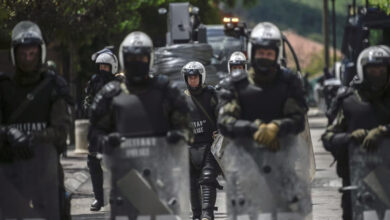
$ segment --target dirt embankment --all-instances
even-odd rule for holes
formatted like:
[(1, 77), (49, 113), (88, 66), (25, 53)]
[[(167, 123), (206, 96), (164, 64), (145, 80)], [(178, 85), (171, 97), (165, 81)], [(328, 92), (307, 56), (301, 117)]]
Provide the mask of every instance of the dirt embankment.
[[(300, 64), (303, 69), (310, 65), (311, 64), (313, 60), (311, 59), (317, 58), (324, 55), (322, 55), (324, 48), (323, 44), (317, 42), (299, 35), (293, 31), (289, 30), (285, 31), (283, 31), (283, 33), (287, 38), (292, 45), (298, 57)], [(341, 52), (337, 49), (337, 57), (341, 56)], [(330, 56), (332, 56), (333, 51), (331, 48), (330, 52)]]

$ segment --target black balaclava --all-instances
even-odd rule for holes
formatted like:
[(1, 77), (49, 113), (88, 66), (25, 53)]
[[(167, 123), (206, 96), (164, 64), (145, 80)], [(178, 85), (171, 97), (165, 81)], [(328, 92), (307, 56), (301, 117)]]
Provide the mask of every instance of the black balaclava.
[(133, 60), (131, 61), (127, 61), (126, 57), (129, 56), (138, 56), (140, 55), (128, 54), (124, 54), (124, 58), (125, 74), (127, 80), (129, 84), (144, 84), (148, 81), (149, 77), (150, 63), (149, 65), (150, 60), (150, 56), (148, 54), (148, 62), (145, 62)]

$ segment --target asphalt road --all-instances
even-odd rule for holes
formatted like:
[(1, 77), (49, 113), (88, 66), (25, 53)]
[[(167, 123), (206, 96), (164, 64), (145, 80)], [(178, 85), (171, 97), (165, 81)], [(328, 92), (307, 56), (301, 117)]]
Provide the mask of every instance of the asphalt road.
[[(341, 180), (336, 175), (335, 170), (335, 166), (329, 167), (333, 160), (332, 156), (327, 152), (325, 152), (319, 139), (325, 128), (326, 120), (322, 115), (318, 113), (316, 109), (311, 109), (309, 113), (309, 121), (311, 134), (315, 156), (316, 164), (316, 173), (312, 185), (313, 217), (314, 220), (334, 220), (341, 219), (340, 196), (338, 189), (341, 185)], [(76, 154), (72, 151), (68, 151), (68, 158), (63, 158), (62, 161), (65, 171), (65, 179), (66, 187), (73, 193), (72, 202), (72, 219), (108, 219), (109, 213), (109, 205), (105, 206), (101, 211), (95, 212), (90, 212), (89, 207), (93, 199), (91, 182), (87, 167), (85, 154)], [(224, 191), (219, 191), (217, 201), (218, 210), (216, 214), (216, 219), (227, 219), (225, 203), (226, 197)]]

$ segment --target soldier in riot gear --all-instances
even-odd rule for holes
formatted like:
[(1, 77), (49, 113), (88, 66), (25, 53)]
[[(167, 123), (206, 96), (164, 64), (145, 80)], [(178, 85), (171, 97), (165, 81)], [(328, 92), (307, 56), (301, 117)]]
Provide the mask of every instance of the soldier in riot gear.
[(232, 73), (222, 86), (221, 92), (222, 104), (220, 110), (218, 122), (221, 132), (225, 135), (232, 137), (248, 136), (253, 137), (254, 141), (267, 146), (272, 150), (277, 150), (279, 146), (277, 137), (282, 137), (288, 134), (297, 134), (304, 129), (304, 117), (307, 110), (304, 98), (302, 86), (298, 76), (288, 69), (281, 66), (282, 40), (281, 34), (278, 28), (270, 23), (265, 22), (257, 25), (252, 31), (248, 48), (250, 61), (253, 69), (249, 71), (248, 76), (242, 71), (236, 71)]
[(216, 179), (218, 175), (219, 169), (218, 165), (210, 151), (211, 144), (213, 143), (213, 137), (217, 131), (216, 123), (217, 117), (217, 99), (215, 90), (213, 87), (205, 85), (206, 72), (204, 66), (198, 62), (194, 61), (188, 63), (182, 68), (182, 72), (187, 88), (184, 92), (186, 96), (187, 102), (191, 108), (190, 113), (194, 136), (194, 142), (190, 144), (190, 174), (191, 202), (193, 215), (193, 219), (211, 220), (214, 219), (214, 208), (216, 200), (216, 190), (219, 185)]
[[(92, 56), (92, 60), (95, 62), (97, 69), (97, 74), (94, 74), (88, 84), (85, 90), (86, 94), (84, 101), (84, 111), (89, 114), (91, 104), (94, 97), (103, 86), (109, 82), (115, 80), (122, 81), (115, 75), (118, 71), (118, 65), (119, 65), (117, 57), (113, 54), (111, 50), (107, 49), (104, 49), (99, 51)], [(92, 211), (99, 211), (104, 204), (103, 197), (103, 172), (101, 166), (101, 158), (97, 157), (101, 150), (95, 145), (93, 143), (91, 135), (88, 136), (90, 142), (89, 147), (89, 152), (87, 160), (87, 164), (91, 175), (92, 186), (95, 197), (95, 199), (92, 203), (90, 209)]]
[[(0, 80), (0, 98), (1, 102), (0, 117), (2, 136), (0, 147), (0, 193), (7, 203), (0, 203), (0, 212), (5, 218), (24, 217), (39, 217), (49, 219), (70, 219), (70, 207), (68, 207), (68, 213), (64, 213), (65, 207), (65, 192), (62, 167), (59, 162), (59, 154), (63, 152), (71, 120), (70, 115), (70, 106), (72, 102), (69, 92), (69, 87), (64, 79), (49, 69), (45, 68), (46, 48), (40, 29), (36, 24), (30, 21), (21, 21), (14, 28), (12, 32), (11, 59), (16, 71), (11, 75), (1, 75)], [(12, 200), (16, 204), (7, 204)], [(20, 192), (22, 197), (16, 197)], [(15, 195), (14, 191), (19, 191)]]
[[(378, 141), (382, 138), (390, 135), (389, 130), (390, 114), (389, 110), (390, 104), (389, 76), (390, 64), (390, 47), (381, 45), (368, 47), (360, 53), (357, 63), (357, 74), (352, 82), (352, 86), (346, 89), (339, 95), (337, 105), (337, 115), (335, 120), (327, 128), (326, 132), (322, 135), (322, 139), (325, 149), (331, 152), (337, 162), (337, 174), (342, 178), (343, 186), (348, 186), (351, 184), (350, 179), (350, 170), (349, 165), (350, 157), (348, 145), (354, 143), (362, 146), (368, 151), (375, 151)], [(342, 196), (343, 219), (348, 220), (353, 219), (351, 207), (351, 191), (345, 191)]]
[[(96, 95), (91, 108), (91, 144), (95, 144), (103, 149), (104, 153), (108, 155), (121, 144), (122, 138), (139, 137), (166, 137), (167, 141), (171, 143), (177, 143), (180, 139), (191, 140), (192, 134), (189, 128), (188, 108), (184, 98), (178, 89), (172, 86), (168, 79), (163, 76), (154, 76), (150, 74), (150, 70), (153, 64), (153, 44), (149, 36), (142, 32), (135, 31), (127, 35), (121, 44), (119, 50), (119, 61), (126, 77), (126, 81), (121, 83), (116, 81), (113, 81), (104, 86), (102, 90)], [(112, 205), (112, 210), (117, 207)], [(111, 214), (115, 216), (116, 212)]]
[(99, 51), (92, 55), (92, 61), (95, 62), (97, 74), (92, 75), (91, 79), (88, 81), (87, 86), (85, 90), (86, 95), (84, 101), (83, 106), (85, 113), (89, 114), (90, 107), (93, 101), (93, 98), (102, 87), (109, 82), (117, 79), (116, 74), (117, 76), (118, 70), (118, 64), (119, 66), (118, 60), (111, 50), (107, 49), (104, 49)]
[(247, 60), (245, 54), (241, 53), (243, 52), (235, 51), (237, 52), (233, 52), (230, 57), (228, 63), (228, 72), (230, 73), (235, 70), (237, 69), (241, 69), (247, 71)]
[[(231, 200), (227, 204), (229, 217), (235, 218), (242, 215), (254, 219), (259, 218), (259, 209), (263, 212), (283, 212), (300, 216), (296, 219), (310, 219), (311, 207), (308, 178), (301, 176), (292, 163), (300, 155), (306, 155), (308, 149), (300, 134), (305, 130), (305, 116), (307, 109), (301, 82), (298, 75), (281, 65), (282, 41), (282, 36), (278, 28), (270, 23), (265, 22), (256, 25), (250, 36), (248, 50), (252, 69), (247, 73), (243, 70), (234, 70), (221, 84), (221, 89), (219, 93), (220, 103), (218, 122), (219, 129), (229, 140), (225, 147), (221, 166), (227, 179), (227, 193)], [(302, 171), (307, 168), (309, 164), (304, 162)]]

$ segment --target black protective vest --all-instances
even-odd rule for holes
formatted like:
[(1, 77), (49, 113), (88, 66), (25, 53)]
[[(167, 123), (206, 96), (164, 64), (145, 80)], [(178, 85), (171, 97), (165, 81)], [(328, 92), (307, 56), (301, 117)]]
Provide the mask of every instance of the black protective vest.
[(38, 131), (42, 130), (47, 127), (50, 119), (51, 106), (54, 101), (53, 98), (53, 94), (55, 91), (55, 87), (54, 83), (47, 84), (44, 88), (40, 90), (31, 102), (27, 106), (22, 114), (20, 114), (18, 118), (11, 122), (9, 120), (12, 114), (26, 98), (28, 94), (32, 92), (43, 80), (41, 80), (37, 83), (25, 86), (22, 86), (12, 80), (9, 79), (0, 81), (1, 107), (2, 119), (1, 124), (6, 125), (17, 128), (24, 132), (29, 133), (34, 131)]
[(288, 84), (284, 81), (280, 80), (279, 78), (274, 79), (274, 82), (265, 86), (261, 87), (251, 84), (248, 80), (244, 80), (238, 83), (236, 86), (238, 94), (238, 98), (241, 109), (241, 115), (242, 119), (248, 120), (252, 121), (256, 119), (260, 119), (267, 123), (275, 119), (283, 118), (283, 108), (286, 101), (288, 97)]
[(382, 124), (382, 125), (390, 122), (389, 118), (385, 116), (379, 116), (383, 115), (374, 104), (360, 100), (355, 93), (344, 99), (342, 106), (347, 125), (348, 125), (347, 132), (351, 132), (357, 129), (371, 129), (376, 127)]
[[(217, 130), (216, 125), (216, 120), (214, 112), (215, 110), (211, 105), (211, 99), (213, 98), (213, 94), (210, 88), (204, 88), (202, 92), (198, 95), (192, 95), (193, 97), (186, 94), (185, 96), (189, 107), (190, 107), (190, 111), (191, 125), (193, 129), (194, 137), (194, 141), (191, 145), (196, 145), (204, 143), (213, 143), (213, 132)], [(197, 105), (193, 100), (194, 98), (200, 103), (211, 119), (212, 123), (204, 113)]]
[[(384, 115), (382, 112), (378, 111), (377, 107), (373, 104), (369, 102), (363, 101), (354, 93), (343, 99), (341, 106), (346, 121), (347, 127), (346, 133), (350, 133), (357, 129), (371, 129), (381, 125), (390, 123), (389, 117), (381, 116), (379, 115)], [(346, 147), (345, 149), (340, 155), (341, 160), (338, 160), (337, 167), (337, 171), (338, 175), (342, 177), (344, 181), (344, 185), (349, 185), (349, 157), (348, 152)]]
[(113, 109), (115, 117), (116, 130), (120, 133), (126, 136), (159, 136), (166, 135), (169, 129), (169, 125), (170, 125), (165, 106), (167, 101), (166, 98), (167, 88), (161, 88), (151, 85), (147, 90), (136, 94), (127, 94), (123, 92), (113, 99)]

